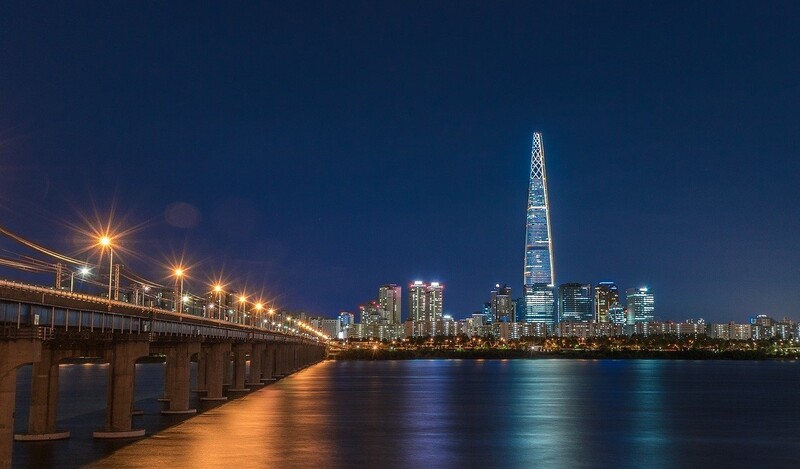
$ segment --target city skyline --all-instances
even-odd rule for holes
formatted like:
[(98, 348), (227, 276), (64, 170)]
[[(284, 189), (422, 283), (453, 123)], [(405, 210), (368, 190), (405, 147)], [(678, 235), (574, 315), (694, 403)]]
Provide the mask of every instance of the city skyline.
[(790, 216), (798, 203), (797, 116), (798, 30), (788, 19), (798, 17), (798, 5), (774, 3), (756, 8), (736, 2), (714, 9), (690, 2), (650, 5), (514, 4), (461, 6), (445, 4), (387, 6), (373, 10), (354, 4), (316, 10), (299, 5), (245, 6), (224, 10), (198, 5), (190, 16), (178, 5), (30, 7), (12, 2), (0, 7), (3, 108), (0, 112), (0, 225), (67, 254), (79, 255), (86, 241), (72, 229), (106, 221), (114, 208), (113, 224), (127, 230), (125, 264), (133, 267), (183, 258), (194, 266), (195, 281), (210, 283), (218, 275), (230, 276), (276, 300), (281, 307), (330, 315), (374, 297), (376, 283), (436, 279), (447, 285), (446, 311), (460, 316), (480, 308), (494, 284), (509, 284), (518, 296), (531, 130), (541, 131), (545, 137), (557, 283), (614, 281), (622, 290), (650, 285), (657, 293), (657, 315), (671, 319), (703, 317), (710, 321), (743, 318), (761, 313), (798, 318), (800, 312), (788, 293), (798, 281), (800, 219)]

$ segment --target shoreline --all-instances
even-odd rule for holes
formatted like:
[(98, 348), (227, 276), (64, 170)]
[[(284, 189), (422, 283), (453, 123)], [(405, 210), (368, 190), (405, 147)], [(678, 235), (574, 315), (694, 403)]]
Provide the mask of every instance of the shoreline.
[(632, 350), (628, 351), (600, 351), (572, 350), (548, 352), (534, 352), (526, 350), (508, 349), (462, 350), (378, 350), (357, 349), (340, 352), (333, 360), (350, 361), (389, 360), (442, 359), (627, 359), (712, 360), (799, 360), (800, 356), (772, 356), (763, 351), (718, 351), (697, 350), (675, 351)]

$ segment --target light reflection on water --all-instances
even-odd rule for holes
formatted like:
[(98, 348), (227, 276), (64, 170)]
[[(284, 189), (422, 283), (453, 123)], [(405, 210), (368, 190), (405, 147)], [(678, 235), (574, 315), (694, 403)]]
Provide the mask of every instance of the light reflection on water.
[[(421, 360), (389, 362), (326, 362), (306, 370), (254, 394), (204, 414), (118, 451), (95, 467), (461, 467), (727, 467), (792, 465), (800, 443), (793, 430), (800, 422), (800, 411), (788, 403), (796, 401), (800, 390), (800, 364), (781, 362), (697, 362), (642, 360), (517, 360), (495, 361)], [(770, 414), (759, 409), (766, 401), (787, 403)]]

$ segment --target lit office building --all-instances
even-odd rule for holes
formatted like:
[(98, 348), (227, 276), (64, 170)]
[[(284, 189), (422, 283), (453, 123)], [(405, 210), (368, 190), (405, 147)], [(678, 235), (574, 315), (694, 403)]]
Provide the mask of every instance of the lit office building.
[(592, 288), (590, 284), (572, 283), (559, 284), (558, 304), (559, 322), (591, 322), (594, 315), (592, 305)]
[(490, 306), (493, 320), (493, 322), (515, 322), (515, 303), (511, 296), (512, 295), (511, 288), (506, 285), (501, 286), (497, 283), (495, 287), (491, 292)]
[(428, 293), (429, 319), (431, 321), (437, 321), (443, 319), (443, 286), (438, 282), (432, 282), (428, 288)]
[(617, 304), (608, 308), (608, 322), (615, 325), (625, 325), (626, 323), (627, 313), (625, 308), (621, 305)]
[(594, 293), (594, 318), (595, 322), (603, 323), (608, 322), (613, 322), (609, 317), (609, 309), (619, 304), (619, 294), (618, 287), (612, 282), (600, 282), (595, 286)]
[(628, 289), (626, 293), (627, 299), (627, 324), (635, 324), (645, 322), (654, 322), (654, 294), (646, 287), (638, 288)]
[(431, 282), (429, 285), (421, 281), (415, 281), (409, 287), (409, 313), (408, 320), (421, 321), (436, 321), (442, 319), (443, 313), (443, 286), (438, 282)]
[(492, 324), (494, 321), (494, 317), (492, 309), (492, 302), (483, 303), (481, 312), (485, 317), (483, 323), (486, 324)]
[(427, 285), (420, 281), (414, 281), (409, 287), (408, 297), (409, 301), (409, 312), (407, 320), (419, 321), (423, 321), (427, 319), (428, 304)]
[(401, 287), (395, 284), (381, 285), (379, 288), (378, 302), (380, 307), (385, 313), (386, 319), (389, 324), (401, 324), (401, 315), (402, 309), (401, 304)]
[(552, 285), (540, 284), (535, 285), (525, 286), (525, 322), (534, 323), (542, 323), (550, 327), (554, 324), (554, 289)]

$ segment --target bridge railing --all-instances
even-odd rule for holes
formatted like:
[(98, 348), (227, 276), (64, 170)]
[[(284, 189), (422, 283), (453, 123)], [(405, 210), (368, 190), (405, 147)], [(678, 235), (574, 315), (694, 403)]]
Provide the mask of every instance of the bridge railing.
[[(67, 330), (110, 331), (130, 333), (147, 333), (155, 335), (172, 335), (226, 338), (241, 340), (250, 338), (283, 341), (304, 340), (318, 342), (319, 340), (306, 334), (289, 334), (255, 326), (251, 326), (198, 316), (178, 314), (172, 311), (97, 297), (90, 295), (0, 279), (0, 287), (22, 292), (36, 294), (36, 301), (0, 300), (0, 322), (6, 327), (36, 327), (63, 328)], [(57, 298), (79, 302), (86, 306), (76, 307), (58, 303)], [(97, 307), (106, 307), (109, 311), (93, 310)]]

